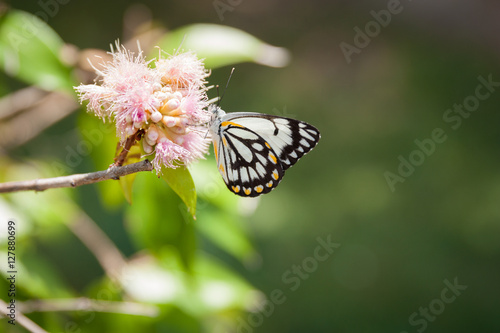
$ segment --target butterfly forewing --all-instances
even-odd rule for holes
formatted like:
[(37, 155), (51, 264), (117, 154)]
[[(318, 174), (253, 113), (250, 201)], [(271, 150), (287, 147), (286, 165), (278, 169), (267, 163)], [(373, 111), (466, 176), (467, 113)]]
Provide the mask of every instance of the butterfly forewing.
[(320, 137), (319, 131), (307, 123), (292, 119), (256, 113), (239, 112), (241, 113), (224, 114), (218, 121), (217, 129), (212, 129), (214, 148), (219, 170), (229, 190), (241, 196), (255, 197), (269, 192), (278, 185), (284, 175), (285, 170), (297, 162), (301, 157), (312, 149), (317, 143)]
[(226, 115), (231, 117), (231, 121), (254, 130), (265, 140), (269, 143), (278, 156), (284, 171), (296, 163), (303, 155), (307, 153), (315, 147), (320, 138), (320, 133), (315, 127), (307, 123), (293, 119), (275, 116), (256, 113), (242, 113), (230, 114)]

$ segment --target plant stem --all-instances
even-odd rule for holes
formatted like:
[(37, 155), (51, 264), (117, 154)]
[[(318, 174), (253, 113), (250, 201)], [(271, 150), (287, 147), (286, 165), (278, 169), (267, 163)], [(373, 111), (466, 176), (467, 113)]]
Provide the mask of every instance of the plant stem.
[[(21, 326), (22, 326), (27, 330), (32, 333), (49, 333), (21, 313), (18, 308), (17, 310), (16, 308), (15, 321), (15, 322)], [(0, 313), (2, 314), (10, 320), (10, 316), (9, 318), (10, 312), (7, 306), (8, 305), (4, 300), (0, 299)]]
[(50, 188), (77, 187), (83, 185), (90, 184), (106, 180), (112, 179), (116, 180), (123, 176), (143, 171), (153, 171), (153, 166), (147, 159), (142, 161), (124, 166), (118, 166), (112, 165), (107, 170), (81, 174), (76, 174), (68, 176), (22, 181), (0, 183), (0, 193), (4, 193), (22, 191), (43, 191)]
[(83, 297), (79, 297), (81, 298), (33, 300), (23, 302), (19, 305), (24, 313), (39, 312), (72, 311), (79, 311), (102, 312), (115, 313), (151, 317), (156, 317), (159, 315), (160, 311), (158, 307), (154, 305), (145, 304), (134, 302), (126, 302), (110, 301), (94, 300)]
[(115, 162), (111, 165), (114, 166), (122, 166), (130, 149), (135, 143), (137, 141), (139, 141), (144, 133), (144, 130), (140, 129), (142, 130), (139, 130), (134, 134), (129, 137), (128, 137), (122, 150), (119, 155), (115, 158)]

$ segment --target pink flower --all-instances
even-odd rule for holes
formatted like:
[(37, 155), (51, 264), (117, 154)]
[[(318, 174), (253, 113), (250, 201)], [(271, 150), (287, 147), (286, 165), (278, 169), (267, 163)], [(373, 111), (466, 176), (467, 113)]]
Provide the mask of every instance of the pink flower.
[(153, 164), (156, 170), (161, 170), (161, 166), (164, 165), (170, 168), (175, 168), (178, 166), (174, 164), (175, 161), (188, 159), (190, 155), (189, 151), (183, 147), (167, 139), (159, 142), (156, 146), (156, 155), (153, 160)]
[(75, 88), (79, 94), (81, 102), (88, 101), (88, 109), (104, 120), (108, 119), (115, 122), (118, 136), (123, 144), (127, 138), (141, 129), (145, 132), (142, 144), (145, 154), (156, 152), (153, 162), (159, 174), (162, 165), (172, 168), (182, 165), (186, 165), (200, 158), (207, 152), (209, 143), (205, 136), (207, 129), (206, 124), (210, 118), (210, 114), (206, 109), (208, 105), (208, 99), (206, 94), (205, 79), (209, 74), (200, 60), (192, 52), (176, 54), (163, 59), (161, 52), (153, 67), (149, 66), (151, 61), (146, 61), (142, 51), (136, 56), (117, 43), (116, 50), (111, 49), (112, 61), (103, 64), (104, 69), (96, 71), (99, 77), (99, 84), (81, 85)]
[(164, 83), (174, 85), (180, 88), (185, 88), (201, 86), (206, 82), (204, 80), (207, 76), (207, 72), (204, 67), (202, 62), (198, 60), (195, 54), (191, 52), (181, 53), (166, 59), (160, 59), (156, 62), (156, 66), (163, 75), (161, 79)]

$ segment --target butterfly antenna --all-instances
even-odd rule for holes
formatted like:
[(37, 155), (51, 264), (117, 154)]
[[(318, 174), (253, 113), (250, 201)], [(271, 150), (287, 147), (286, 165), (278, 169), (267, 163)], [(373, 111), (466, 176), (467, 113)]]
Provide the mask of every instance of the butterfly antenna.
[[(235, 69), (234, 66), (231, 71), (225, 87), (223, 92), (218, 102), (218, 107), (220, 104), (220, 103), (224, 96), (229, 84), (231, 78)], [(218, 85), (217, 87), (217, 93), (218, 91)]]
[(180, 53), (181, 51), (182, 46), (184, 43), (186, 39), (187, 35), (185, 33), (178, 48), (174, 55), (176, 55)]
[(219, 93), (219, 85), (216, 85), (215, 88), (216, 88), (217, 96), (216, 101), (217, 99), (217, 107), (219, 107), (221, 98), (218, 96), (220, 96)]

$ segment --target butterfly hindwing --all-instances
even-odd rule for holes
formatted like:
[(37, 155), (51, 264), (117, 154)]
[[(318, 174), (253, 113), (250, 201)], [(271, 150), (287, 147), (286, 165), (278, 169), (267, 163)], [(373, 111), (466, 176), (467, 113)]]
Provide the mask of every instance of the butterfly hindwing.
[(302, 121), (281, 117), (256, 113), (241, 112), (226, 114), (218, 108), (214, 111), (215, 117), (211, 125), (215, 153), (219, 170), (229, 190), (238, 195), (243, 196), (255, 197), (269, 192), (276, 187), (284, 176), (284, 172), (315, 146), (320, 138), (320, 133), (316, 128)]
[(276, 154), (271, 147), (261, 136), (250, 129), (233, 122), (225, 122), (221, 124), (220, 139), (218, 145), (218, 159), (219, 169), (229, 190), (241, 196), (247, 196), (254, 197), (269, 192), (278, 185), (283, 176), (283, 170)]

